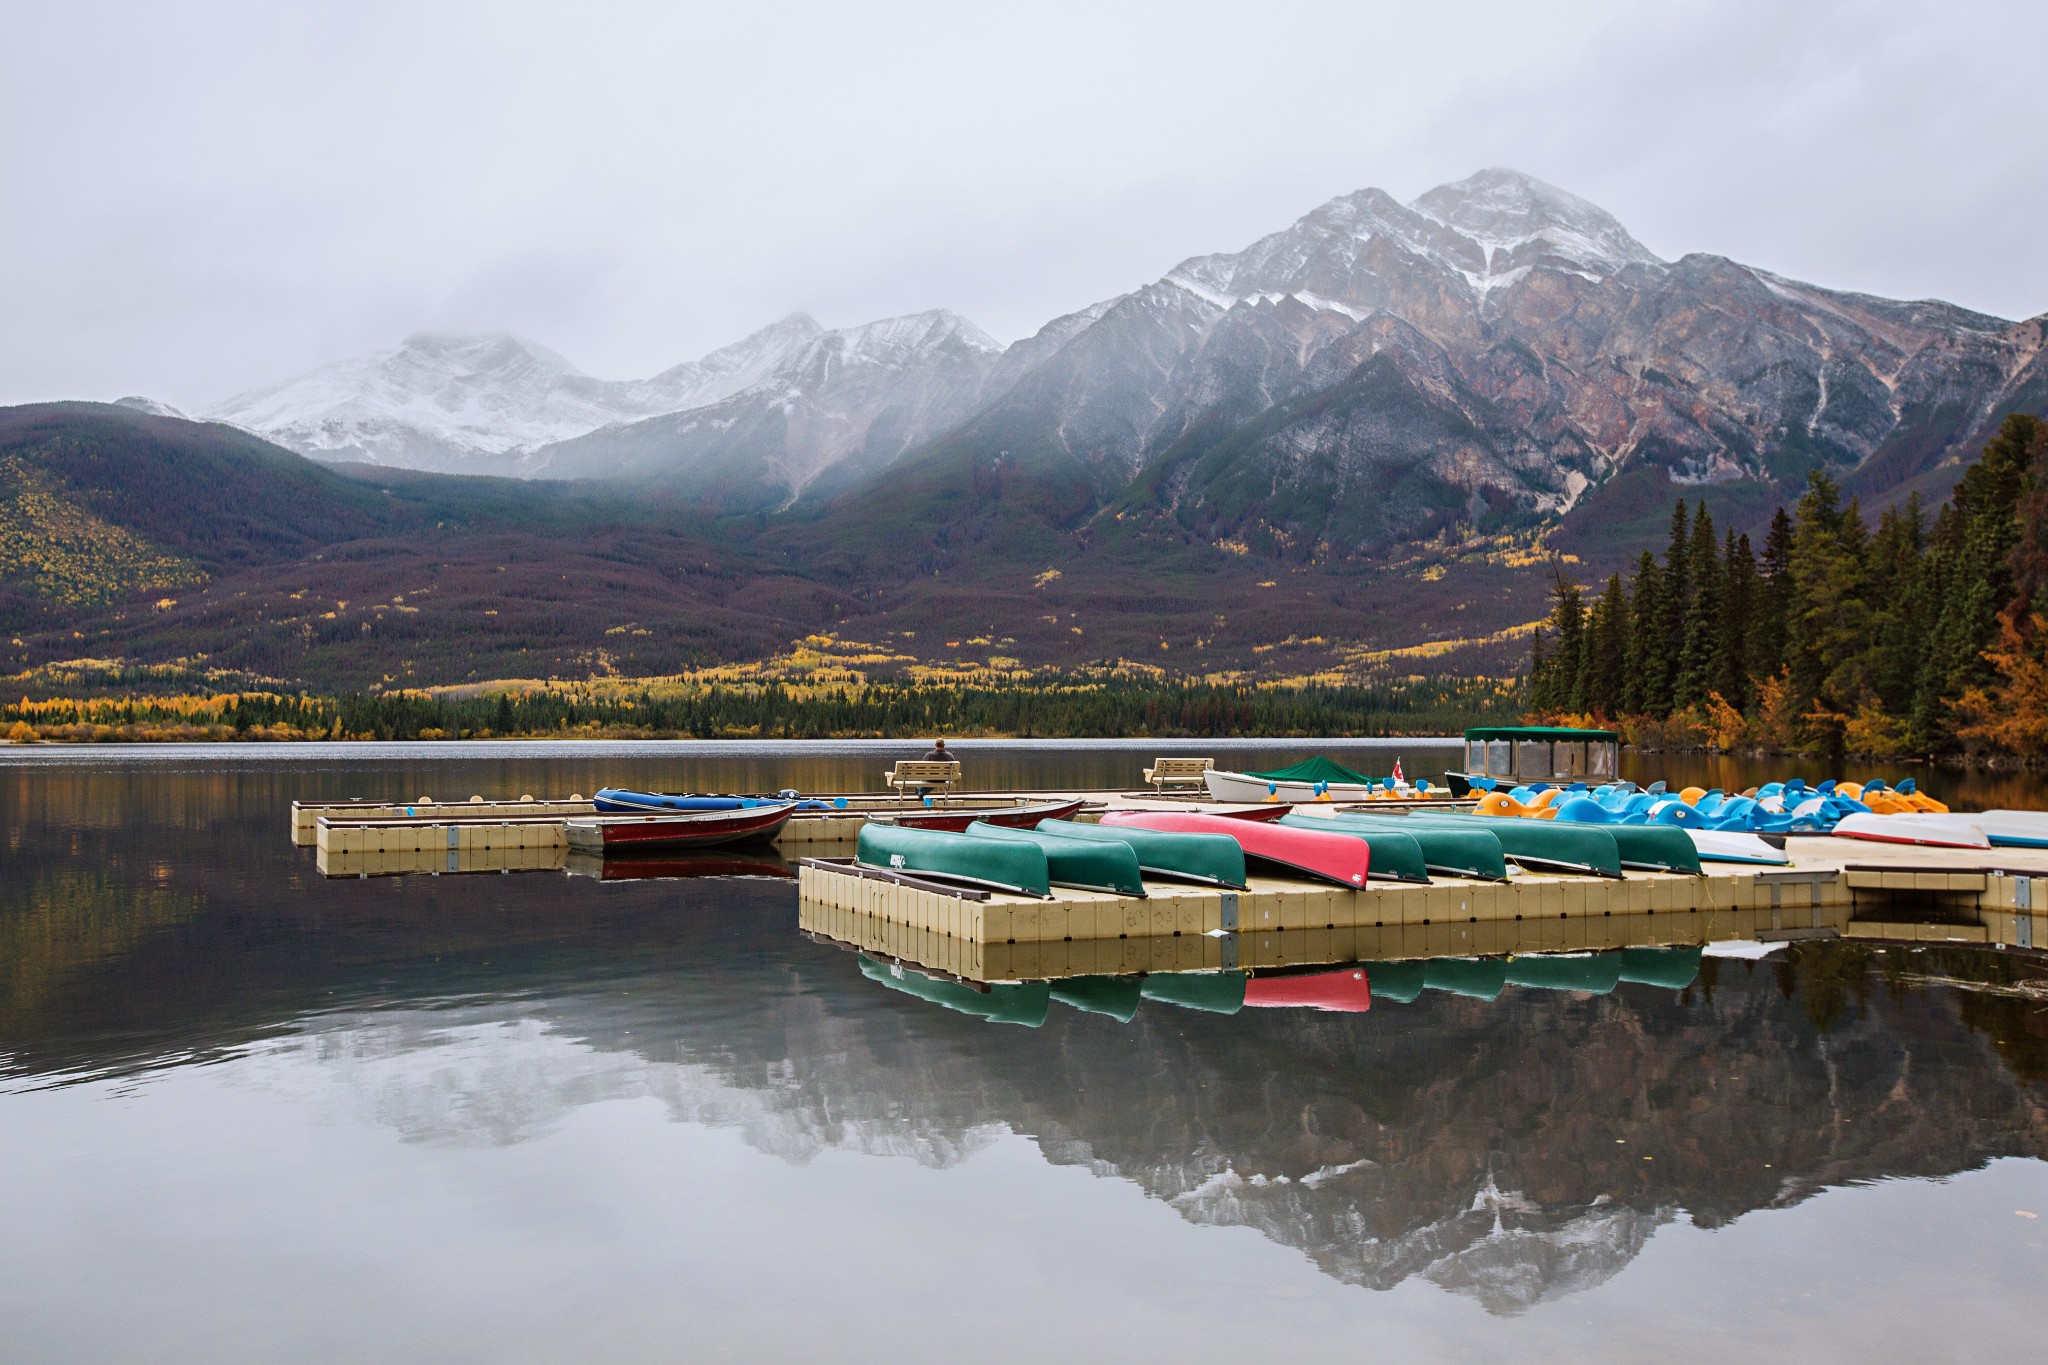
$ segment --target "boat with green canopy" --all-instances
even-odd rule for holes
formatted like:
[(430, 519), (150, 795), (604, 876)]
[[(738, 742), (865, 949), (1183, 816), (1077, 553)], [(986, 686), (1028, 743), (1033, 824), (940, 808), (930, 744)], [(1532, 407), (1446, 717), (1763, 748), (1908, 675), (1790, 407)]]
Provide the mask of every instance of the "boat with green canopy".
[(1364, 801), (1373, 791), (1392, 787), (1391, 778), (1384, 781), (1356, 771), (1329, 758), (1320, 756), (1283, 768), (1262, 772), (1236, 772), (1212, 768), (1203, 775), (1212, 799), (1224, 802), (1257, 802)]
[(1506, 788), (1533, 782), (1569, 783), (1582, 781), (1594, 786), (1617, 778), (1620, 735), (1612, 730), (1548, 726), (1473, 727), (1465, 731), (1466, 768), (1445, 775), (1453, 797), (1465, 797), (1476, 789)]
[(1038, 832), (1078, 840), (1115, 843), (1132, 849), (1142, 874), (1243, 890), (1248, 885), (1245, 858), (1241, 844), (1224, 834), (1161, 832), (1132, 826), (1111, 827), (1074, 821), (1049, 819), (1038, 823)]

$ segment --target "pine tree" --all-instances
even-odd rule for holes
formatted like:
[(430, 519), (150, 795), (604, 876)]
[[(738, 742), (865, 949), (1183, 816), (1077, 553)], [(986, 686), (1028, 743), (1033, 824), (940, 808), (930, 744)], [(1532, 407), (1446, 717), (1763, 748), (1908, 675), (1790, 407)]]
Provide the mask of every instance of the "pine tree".
[(1711, 515), (1702, 499), (1685, 556), (1690, 575), (1689, 594), (1683, 620), (1677, 675), (1674, 687), (1674, 704), (1680, 708), (1704, 707), (1712, 688), (1715, 659), (1720, 639), (1719, 623), (1723, 591), (1722, 569)]
[(1858, 710), (1866, 694), (1861, 666), (1866, 624), (1863, 598), (1863, 528), (1858, 508), (1841, 509), (1839, 487), (1825, 474), (1815, 470), (1798, 505), (1791, 555), (1793, 591), (1788, 624), (1788, 656), (1793, 697), (1806, 721), (1806, 737), (1833, 758), (1842, 753), (1847, 720)]
[(2039, 419), (2013, 413), (1958, 483), (1945, 515), (1937, 520), (1929, 577), (1935, 619), (1929, 634), (1913, 707), (1912, 732), (1917, 746), (1943, 748), (1952, 736), (1951, 706), (1966, 690), (1990, 685), (1995, 669), (1983, 652), (1997, 639), (1998, 618), (2015, 596), (2011, 554), (2021, 538), (2018, 509), (2032, 444), (2040, 431)]
[(1754, 699), (1747, 648), (1753, 630), (1752, 615), (1759, 588), (1757, 567), (1747, 534), (1736, 538), (1731, 528), (1724, 545), (1722, 569), (1723, 588), (1719, 624), (1719, 636), (1713, 662), (1709, 691), (1746, 714)]
[(1625, 693), (1631, 625), (1631, 605), (1620, 574), (1611, 576), (1591, 612), (1587, 629), (1581, 685), (1585, 711), (1611, 718), (1622, 714), (1626, 700)]
[(1870, 546), (1868, 599), (1872, 616), (1868, 672), (1879, 705), (1888, 715), (1903, 718), (1910, 714), (1923, 661), (1927, 605), (1925, 601), (1925, 518), (1916, 492), (1904, 508), (1885, 511)]
[(1670, 711), (1669, 675), (1670, 657), (1665, 641), (1664, 624), (1666, 616), (1664, 576), (1651, 551), (1641, 553), (1632, 591), (1629, 658), (1624, 690), (1624, 709), (1627, 713), (1662, 718)]
[(1753, 680), (1774, 678), (1786, 663), (1792, 592), (1791, 558), (1794, 533), (1793, 522), (1782, 504), (1775, 512), (1765, 540), (1746, 649), (1748, 671)]
[(1533, 647), (1530, 699), (1532, 709), (1544, 713), (1576, 712), (1582, 710), (1584, 698), (1579, 686), (1584, 673), (1585, 615), (1582, 590), (1554, 566), (1553, 608), (1546, 626), (1554, 641), (1546, 647), (1541, 630)]

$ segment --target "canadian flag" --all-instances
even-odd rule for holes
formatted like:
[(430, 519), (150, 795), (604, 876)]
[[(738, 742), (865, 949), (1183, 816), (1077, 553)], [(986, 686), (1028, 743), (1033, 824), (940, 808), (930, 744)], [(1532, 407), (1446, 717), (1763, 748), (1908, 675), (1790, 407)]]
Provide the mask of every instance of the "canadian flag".
[(1394, 783), (1398, 785), (1403, 784), (1405, 780), (1400, 759), (1397, 757), (1392, 772), (1392, 776)]

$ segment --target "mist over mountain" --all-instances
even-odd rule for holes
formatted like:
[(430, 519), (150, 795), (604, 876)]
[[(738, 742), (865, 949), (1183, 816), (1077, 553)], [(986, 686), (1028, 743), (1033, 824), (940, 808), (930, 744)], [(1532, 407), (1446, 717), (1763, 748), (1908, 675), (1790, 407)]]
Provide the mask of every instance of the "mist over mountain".
[(770, 508), (842, 492), (913, 454), (1050, 471), (1088, 486), (1085, 512), (1138, 513), (1201, 539), (1300, 558), (1365, 554), (1456, 532), (1527, 528), (1600, 503), (1665, 502), (1676, 487), (1795, 484), (1815, 467), (1855, 476), (1873, 493), (1923, 483), (1931, 493), (2004, 411), (2048, 405), (2043, 319), (2014, 323), (1937, 302), (1900, 302), (1817, 288), (1707, 254), (1663, 262), (1597, 205), (1517, 172), (1493, 168), (1402, 203), (1374, 188), (1339, 197), (1241, 251), (1190, 258), (1128, 293), (1059, 319), (1007, 349), (944, 310), (829, 332), (801, 313), (645, 381), (594, 380), (544, 348), (515, 338), (414, 336), (398, 346), (222, 403), (206, 413), (313, 456), (438, 470), (655, 482), (720, 506)]

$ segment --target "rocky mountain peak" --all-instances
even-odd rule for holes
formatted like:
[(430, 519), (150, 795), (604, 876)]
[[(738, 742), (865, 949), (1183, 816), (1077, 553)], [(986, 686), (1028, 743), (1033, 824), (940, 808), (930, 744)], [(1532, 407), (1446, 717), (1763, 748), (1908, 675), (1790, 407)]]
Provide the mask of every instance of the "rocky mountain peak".
[(1589, 201), (1515, 170), (1489, 167), (1465, 179), (1433, 188), (1408, 205), (1411, 210), (1461, 233), (1485, 250), (1489, 274), (1546, 261), (1609, 276), (1632, 264), (1656, 265), (1662, 262), (1632, 237), (1617, 219)]

